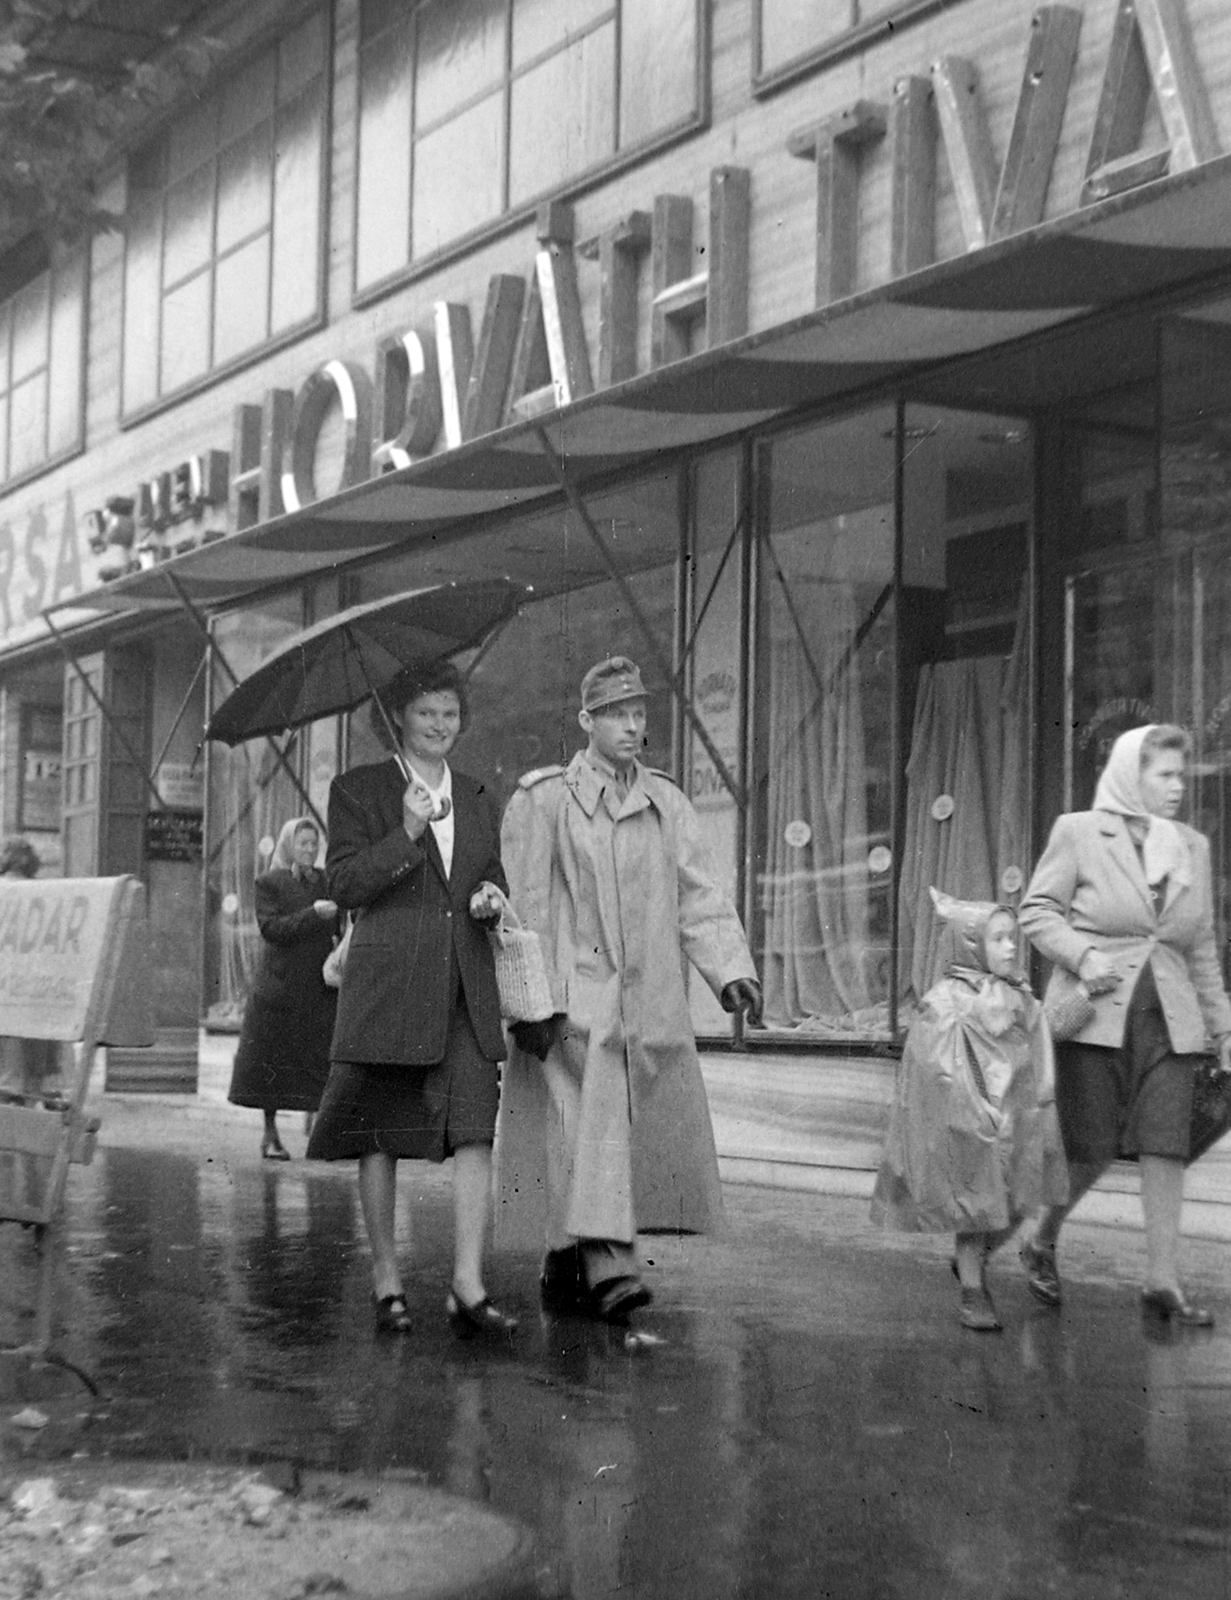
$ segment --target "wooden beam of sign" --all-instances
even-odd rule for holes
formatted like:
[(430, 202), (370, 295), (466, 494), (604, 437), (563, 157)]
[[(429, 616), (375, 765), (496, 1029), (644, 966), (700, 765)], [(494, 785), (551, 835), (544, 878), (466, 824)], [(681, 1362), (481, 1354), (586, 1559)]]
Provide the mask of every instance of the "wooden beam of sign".
[(471, 439), (496, 430), (503, 421), (506, 396), (510, 380), (525, 295), (525, 281), (518, 275), (498, 274), (490, 278), (478, 345), (468, 381), (463, 427), (464, 438)]
[(651, 273), (652, 314), (651, 325), (651, 366), (658, 367), (681, 358), (689, 353), (688, 327), (677, 317), (661, 309), (658, 304), (659, 297), (672, 286), (693, 278), (692, 263), (693, 203), (687, 196), (660, 195), (655, 198), (652, 220)]
[(863, 150), (884, 138), (889, 123), (886, 106), (861, 99), (832, 117), (790, 134), (786, 145), (791, 156), (816, 162), (816, 238), (815, 303), (819, 307), (853, 293), (856, 285), (858, 226), (859, 175)]
[(600, 273), (598, 386), (604, 388), (636, 375), (636, 363), (638, 282), (641, 262), (651, 246), (651, 218), (649, 212), (634, 210), (612, 227), (577, 247), (582, 258), (598, 260)]
[(937, 115), (948, 159), (963, 235), (968, 251), (980, 248), (988, 243), (997, 187), (997, 166), (974, 63), (962, 57), (944, 56), (934, 64), (931, 71)]
[(747, 168), (724, 166), (711, 170), (709, 196), (709, 248), (706, 320), (707, 347), (711, 348), (740, 337), (748, 330), (749, 266), (751, 202), (751, 174)]
[(909, 75), (895, 83), (888, 111), (891, 175), (891, 276), (898, 277), (934, 262), (935, 255), (936, 122), (932, 104), (934, 96), (930, 78)]
[[(1213, 158), (1218, 152), (1218, 139), (1208, 99), (1182, 12), (1174, 0), (1120, 0), (1113, 26), (1080, 201), (1085, 206), (1158, 177), (1167, 171), (1183, 171)], [(1139, 150), (1152, 91), (1168, 138), (1164, 148)]]
[(536, 271), (548, 357), (557, 405), (562, 406), (594, 391), (588, 347), (582, 318), (575, 259), (571, 245), (552, 241), (536, 255)]
[(1007, 151), (994, 204), (990, 236), (994, 241), (1041, 222), (1060, 137), (1076, 56), (1083, 13), (1066, 5), (1041, 6), (1032, 20), (1025, 67)]

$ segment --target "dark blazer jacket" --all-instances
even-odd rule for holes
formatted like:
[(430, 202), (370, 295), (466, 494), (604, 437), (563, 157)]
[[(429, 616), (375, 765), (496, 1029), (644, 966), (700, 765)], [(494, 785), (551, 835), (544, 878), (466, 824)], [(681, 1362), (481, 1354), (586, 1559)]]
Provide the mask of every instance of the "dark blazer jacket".
[(506, 1055), (493, 962), (487, 931), (470, 917), (467, 902), (484, 879), (508, 892), (499, 846), (499, 815), (493, 795), (478, 782), (455, 770), (452, 775), (455, 834), (452, 869), (448, 880), (430, 826), (418, 841), (411, 841), (402, 824), (405, 783), (395, 759), (350, 770), (333, 781), (329, 793), (326, 873), (332, 898), (356, 916), (341, 989), (331, 1055), (337, 1061), (427, 1066), (443, 1060), (451, 1012), (451, 952), (456, 958), (466, 1008), (482, 1054), (495, 1061)]

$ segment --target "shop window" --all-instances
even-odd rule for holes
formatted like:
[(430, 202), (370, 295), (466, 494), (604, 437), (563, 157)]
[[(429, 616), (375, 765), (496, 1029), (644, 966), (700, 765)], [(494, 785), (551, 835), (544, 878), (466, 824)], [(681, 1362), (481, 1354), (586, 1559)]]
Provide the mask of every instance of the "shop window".
[(903, 556), (899, 611), (901, 708), (906, 739), (899, 905), (898, 992), (906, 1022), (910, 1008), (944, 972), (945, 940), (929, 898), (932, 885), (961, 898), (1017, 903), (1030, 873), (1032, 702), (1029, 558), (1033, 493), (1032, 431), (1018, 419), (909, 405), (903, 421)]
[(895, 485), (894, 412), (886, 408), (788, 436), (766, 450), (770, 503), (760, 542), (757, 739), (752, 788), (756, 817), (757, 963), (765, 985), (766, 1023), (771, 1030), (816, 1039), (878, 1040), (890, 1033), (893, 744)]
[(167, 137), (130, 163), (124, 285), (123, 411), (129, 415), (208, 376), (315, 319), (321, 310), (322, 177), (325, 146), (327, 34), (324, 14), (317, 12), (179, 119)]
[[(683, 590), (684, 685), (694, 711), (713, 747), (709, 749), (694, 727), (676, 714), (685, 754), (683, 778), (719, 880), (742, 913), (738, 868), (742, 841), (740, 815), (743, 781), (743, 696), (742, 651), (746, 525), (741, 484), (742, 452), (727, 451), (706, 457), (697, 464), (692, 477), (691, 522)], [(690, 970), (688, 980), (694, 1026), (701, 1035), (730, 1037), (733, 1025), (706, 985)]]
[[(86, 260), (81, 253), (63, 263), (37, 273), (6, 298), (0, 298), (0, 485), (22, 479), (83, 447), (83, 369), (86, 309)], [(0, 284), (5, 276), (0, 262)]]
[(519, 208), (699, 120), (702, 40), (697, 0), (432, 0), (414, 7), (385, 0), (362, 0), (355, 282), (360, 292)]
[(898, 30), (910, 21), (934, 11), (951, 0), (831, 0), (821, 5), (815, 0), (752, 0), (754, 11), (754, 78), (769, 81), (796, 68), (805, 70), (820, 65), (838, 52), (859, 47), (869, 34), (882, 30)]
[[(205, 993), (208, 1025), (237, 1031), (260, 958), (262, 942), (255, 915), (254, 885), (256, 876), (267, 869), (277, 836), (286, 819), (306, 813), (306, 804), (268, 741), (262, 738), (231, 748), (214, 741), (209, 747)], [(218, 705), (237, 678), (242, 680), (304, 624), (304, 601), (298, 593), (263, 602), (260, 606), (214, 618), (213, 638), (230, 671), (212, 662), (211, 704)], [(302, 770), (305, 735), (297, 734), (277, 740), (292, 771)]]

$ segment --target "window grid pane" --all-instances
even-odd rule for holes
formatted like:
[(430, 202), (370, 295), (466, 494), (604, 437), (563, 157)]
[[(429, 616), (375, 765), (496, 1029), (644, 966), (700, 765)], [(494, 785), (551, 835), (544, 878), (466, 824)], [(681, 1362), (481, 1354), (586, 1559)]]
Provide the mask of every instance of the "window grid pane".
[(0, 306), (0, 483), (36, 470), (81, 441), (81, 363), (84, 333), (86, 272), (84, 255), (76, 255), (57, 268), (46, 271)]
[(126, 252), (123, 405), (128, 415), (260, 347), (278, 332), (310, 320), (320, 305), (321, 187), (326, 97), (323, 83), (327, 38), (323, 13), (317, 10), (291, 34), (248, 64), (238, 76), (168, 135), (161, 157), (145, 151), (129, 168), (148, 184), (165, 171), (166, 187), (154, 188), (129, 227)]
[(523, 205), (608, 163), (620, 154), (668, 134), (699, 113), (700, 48), (696, 0), (429, 0), (412, 13), (391, 0), (361, 0), (355, 288), (364, 290)]

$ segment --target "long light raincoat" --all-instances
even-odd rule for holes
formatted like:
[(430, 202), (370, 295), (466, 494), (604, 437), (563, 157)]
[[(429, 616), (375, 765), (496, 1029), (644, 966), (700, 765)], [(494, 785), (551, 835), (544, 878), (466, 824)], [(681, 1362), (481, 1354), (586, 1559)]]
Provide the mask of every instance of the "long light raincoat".
[(583, 751), (565, 769), (549, 768), (525, 776), (509, 803), (502, 828), (502, 852), (515, 911), (540, 936), (557, 1011), (565, 1017), (560, 1037), (543, 1064), (516, 1048), (505, 1072), (497, 1137), (497, 1240), (507, 1248), (559, 1248), (575, 1237), (632, 1242), (638, 1229), (710, 1230), (721, 1214), (717, 1160), (685, 986), (686, 963), (691, 962), (716, 995), (733, 980), (756, 976), (747, 943), (731, 900), (720, 887), (692, 805), (673, 782), (639, 764), (624, 798)]
[(873, 1220), (899, 1230), (965, 1233), (996, 1232), (1013, 1226), (1030, 1211), (1068, 1199), (1068, 1177), (1054, 1098), (1054, 1054), (1041, 1004), (1024, 984), (993, 976), (987, 968), (982, 937), (995, 905), (952, 903), (965, 916), (951, 926), (958, 949), (945, 977), (928, 991), (907, 1036), (885, 1148), (872, 1202)]

